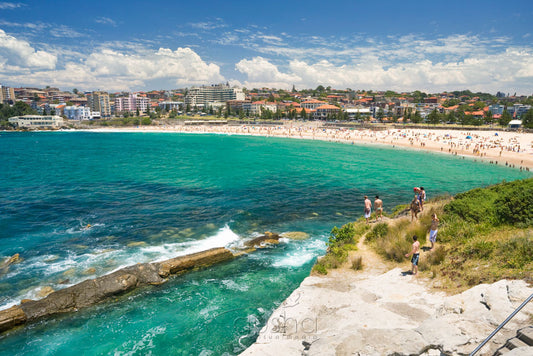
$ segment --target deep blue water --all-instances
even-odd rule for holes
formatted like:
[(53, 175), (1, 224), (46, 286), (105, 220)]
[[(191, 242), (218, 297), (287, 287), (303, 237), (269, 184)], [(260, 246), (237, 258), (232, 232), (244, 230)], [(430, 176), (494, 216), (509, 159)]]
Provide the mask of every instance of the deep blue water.
[(217, 135), (193, 135), (162, 133), (139, 133), (45, 132), (39, 133), (0, 133), (0, 259), (19, 253), (24, 260), (0, 276), (0, 304), (3, 308), (17, 303), (23, 298), (34, 298), (44, 285), (57, 289), (136, 263), (161, 260), (218, 246), (235, 246), (266, 231), (282, 232), (303, 231), (311, 236), (304, 241), (288, 240), (276, 247), (262, 250), (226, 263), (178, 277), (159, 287), (144, 288), (112, 301), (75, 313), (47, 319), (0, 335), (0, 355), (72, 355), (133, 354), (234, 355), (251, 344), (272, 312), (308, 274), (317, 256), (323, 254), (330, 229), (362, 216), (364, 195), (381, 195), (387, 212), (411, 199), (413, 186), (425, 186), (428, 197), (454, 193), (507, 180), (531, 177), (529, 173), (451, 156), (382, 147), (272, 138)]

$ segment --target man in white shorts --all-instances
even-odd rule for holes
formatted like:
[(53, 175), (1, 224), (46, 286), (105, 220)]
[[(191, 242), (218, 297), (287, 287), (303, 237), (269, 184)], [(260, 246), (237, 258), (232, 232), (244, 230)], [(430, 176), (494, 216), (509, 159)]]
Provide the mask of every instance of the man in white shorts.
[(370, 200), (369, 201), (368, 196), (364, 196), (364, 215), (367, 224), (369, 223), (369, 219), (371, 215), (371, 208), (372, 204)]
[(431, 243), (431, 252), (434, 248), (434, 247), (436, 240), (438, 229), (439, 219), (438, 219), (436, 214), (434, 212), (432, 215), (432, 219), (429, 235), (430, 233), (429, 239)]

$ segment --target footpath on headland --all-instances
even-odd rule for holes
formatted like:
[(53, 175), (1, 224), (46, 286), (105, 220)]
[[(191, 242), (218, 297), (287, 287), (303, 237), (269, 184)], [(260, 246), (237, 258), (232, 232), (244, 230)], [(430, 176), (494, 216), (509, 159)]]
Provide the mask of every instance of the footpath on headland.
[[(329, 271), (327, 275), (311, 275), (277, 308), (261, 330), (255, 343), (243, 352), (241, 356), (265, 355), (468, 355), (518, 306), (533, 293), (533, 288), (521, 280), (501, 280), (492, 284), (481, 284), (456, 295), (449, 295), (433, 288), (436, 281), (408, 273), (411, 264), (407, 261), (399, 265), (384, 260), (366, 245), (363, 238), (358, 243), (357, 255), (362, 257), (364, 267), (362, 271), (355, 271), (347, 266)], [(491, 355), (516, 335), (516, 331), (532, 324), (533, 307), (530, 303), (482, 350), (481, 355)], [(533, 348), (515, 349), (516, 355), (532, 355)]]
[(480, 161), (523, 169), (533, 170), (533, 133), (523, 133), (515, 131), (506, 131), (496, 128), (492, 130), (454, 129), (388, 128), (332, 127), (326, 126), (322, 121), (308, 122), (280, 121), (279, 125), (244, 124), (206, 125), (179, 125), (144, 126), (125, 128), (95, 128), (88, 131), (105, 132), (161, 132), (234, 134), (271, 137), (282, 137), (300, 139), (320, 140), (346, 143), (375, 144), (429, 151), (461, 156), (468, 156)]

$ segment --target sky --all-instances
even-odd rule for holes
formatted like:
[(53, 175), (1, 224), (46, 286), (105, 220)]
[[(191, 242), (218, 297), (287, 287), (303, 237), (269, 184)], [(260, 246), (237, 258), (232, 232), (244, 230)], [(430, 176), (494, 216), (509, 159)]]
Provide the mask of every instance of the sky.
[(238, 0), (164, 1), (107, 0), (77, 1), (24, 0), (11, 2), (0, 1), (0, 84), (9, 86), (58, 87), (63, 90), (81, 90), (132, 91), (182, 88), (223, 83), (246, 88), (313, 89), (320, 85), (336, 89), (414, 91), (419, 90), (430, 93), (459, 90), (533, 95), (533, 0), (467, 0), (429, 1), (399, 0), (271, 1)]

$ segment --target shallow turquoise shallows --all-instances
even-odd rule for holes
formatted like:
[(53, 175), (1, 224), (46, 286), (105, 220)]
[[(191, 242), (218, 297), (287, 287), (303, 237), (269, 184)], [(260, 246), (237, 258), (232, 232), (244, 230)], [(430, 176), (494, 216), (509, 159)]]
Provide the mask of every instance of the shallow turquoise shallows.
[(530, 177), (530, 173), (446, 155), (418, 152), (385, 147), (259, 137), (162, 133), (98, 133), (90, 132), (12, 133), (0, 132), (0, 259), (18, 253), (24, 259), (0, 276), (0, 306), (5, 308), (25, 298), (35, 298), (42, 287), (49, 286), (56, 290), (139, 262), (157, 261), (218, 246), (235, 247), (265, 231), (279, 232), (302, 231), (311, 235), (307, 240), (286, 240), (278, 246), (262, 250), (210, 268), (173, 278), (162, 286), (144, 288), (105, 303), (73, 313), (43, 320), (0, 335), (0, 355), (236, 355), (254, 342), (271, 313), (306, 277), (317, 257), (325, 252), (325, 242), (331, 228), (358, 219), (363, 213), (363, 196), (381, 195), (387, 212), (411, 200), (414, 186), (425, 186), (429, 198), (508, 180)]

